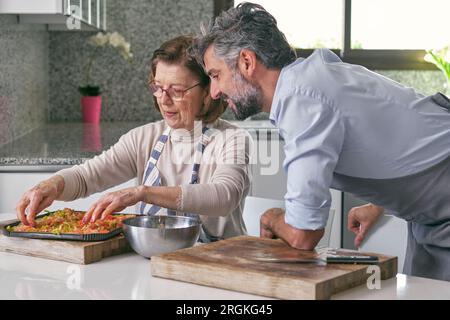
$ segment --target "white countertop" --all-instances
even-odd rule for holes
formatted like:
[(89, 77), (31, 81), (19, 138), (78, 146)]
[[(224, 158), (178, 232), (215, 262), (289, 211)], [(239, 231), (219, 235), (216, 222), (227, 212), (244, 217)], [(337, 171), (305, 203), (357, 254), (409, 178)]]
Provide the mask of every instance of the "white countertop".
[[(64, 262), (0, 252), (0, 299), (123, 299), (208, 300), (261, 300), (269, 298), (176, 281), (152, 277), (150, 271), (150, 260), (133, 253), (129, 253), (107, 258), (89, 265), (78, 265)], [(334, 295), (331, 299), (450, 299), (450, 282), (432, 280), (398, 274), (396, 278), (381, 281), (381, 289), (370, 290), (364, 285)], [(0, 220), (10, 219), (12, 215), (1, 214)]]

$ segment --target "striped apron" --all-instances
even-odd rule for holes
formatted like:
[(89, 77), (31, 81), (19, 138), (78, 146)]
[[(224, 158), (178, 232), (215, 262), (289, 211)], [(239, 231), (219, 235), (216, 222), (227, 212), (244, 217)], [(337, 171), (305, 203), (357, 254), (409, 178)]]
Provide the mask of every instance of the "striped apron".
[[(170, 136), (171, 127), (167, 127), (159, 138), (151, 153), (144, 172), (142, 180), (142, 184), (148, 186), (161, 186), (161, 178), (160, 173), (156, 166), (164, 147)], [(199, 143), (195, 151), (194, 160), (191, 177), (189, 184), (197, 184), (199, 181), (199, 172), (201, 159), (206, 146), (210, 140), (210, 135), (213, 130), (209, 130), (206, 126), (202, 128), (202, 135)], [(138, 205), (140, 214), (145, 215), (160, 215), (167, 211), (167, 215), (177, 215), (176, 211), (159, 207), (156, 205), (142, 202)], [(202, 224), (202, 231), (200, 237), (200, 242), (210, 242), (220, 240), (218, 238), (208, 234)], [(194, 217), (199, 219), (198, 215), (193, 213), (183, 213), (184, 216)]]

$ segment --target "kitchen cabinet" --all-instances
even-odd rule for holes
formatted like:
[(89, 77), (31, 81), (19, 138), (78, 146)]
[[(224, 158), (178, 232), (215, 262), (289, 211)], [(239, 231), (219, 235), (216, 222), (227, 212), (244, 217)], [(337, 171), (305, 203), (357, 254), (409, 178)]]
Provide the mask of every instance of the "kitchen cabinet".
[(253, 135), (254, 144), (251, 157), (251, 161), (252, 183), (250, 193), (252, 196), (273, 199), (283, 199), (286, 192), (286, 184), (287, 178), (282, 166), (285, 156), (283, 148), (283, 143), (276, 131), (272, 130), (257, 130)]
[[(4, 172), (0, 171), (0, 212), (13, 213), (17, 202), (23, 193), (41, 181), (50, 177), (54, 172)], [(56, 201), (47, 209), (52, 210), (60, 209), (66, 207), (72, 208), (72, 209), (85, 211), (91, 206), (93, 202), (101, 197), (105, 193), (137, 185), (137, 179), (133, 179), (124, 183), (106, 190), (103, 192), (94, 194), (86, 198), (68, 202), (60, 201)], [(131, 213), (135, 213), (135, 208), (133, 206), (125, 209), (123, 212)], [(55, 173), (57, 170), (55, 165)]]
[(106, 30), (106, 23), (107, 19), (106, 12), (106, 0), (41, 0), (37, 1), (33, 0), (0, 0), (0, 14), (15, 14), (19, 16), (19, 23), (47, 24), (49, 30), (56, 30), (60, 31), (69, 30), (85, 30), (89, 31), (100, 30)]
[(369, 252), (375, 252), (398, 257), (398, 272), (402, 272), (407, 246), (407, 222), (404, 220), (388, 214), (384, 214), (368, 232), (364, 240), (359, 249), (360, 251)]
[[(398, 271), (402, 272), (407, 243), (407, 224), (405, 220), (396, 217), (387, 211), (367, 233), (365, 239), (362, 243), (359, 249), (366, 252), (375, 252), (398, 257)], [(367, 202), (355, 197), (348, 193), (344, 193), (343, 198), (343, 213), (344, 225), (342, 237), (343, 239), (343, 248), (352, 249), (356, 249), (354, 243), (355, 235), (346, 228), (348, 213), (351, 208), (367, 204)]]

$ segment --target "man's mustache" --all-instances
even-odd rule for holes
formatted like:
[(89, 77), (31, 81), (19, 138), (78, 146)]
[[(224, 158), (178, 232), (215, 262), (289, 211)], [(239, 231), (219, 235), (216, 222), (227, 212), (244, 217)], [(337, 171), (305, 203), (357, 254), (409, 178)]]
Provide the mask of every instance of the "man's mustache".
[(220, 100), (225, 101), (230, 98), (225, 94), (222, 93), (219, 97)]

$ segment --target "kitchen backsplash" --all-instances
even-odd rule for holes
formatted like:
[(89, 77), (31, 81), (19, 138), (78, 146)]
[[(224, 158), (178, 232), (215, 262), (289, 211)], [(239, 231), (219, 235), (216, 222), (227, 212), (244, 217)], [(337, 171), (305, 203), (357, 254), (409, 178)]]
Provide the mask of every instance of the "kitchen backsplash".
[(48, 79), (49, 75), (48, 56), (49, 35), (44, 25), (22, 25), (17, 23), (17, 17), (13, 15), (0, 15), (0, 145), (23, 135), (44, 124), (47, 120), (48, 100)]
[[(124, 120), (139, 121), (151, 121), (161, 117), (153, 107), (153, 102), (146, 85), (149, 72), (149, 61), (154, 50), (158, 48), (163, 42), (180, 34), (198, 32), (201, 21), (206, 21), (213, 16), (213, 0), (160, 0), (156, 1), (142, 0), (125, 1), (121, 0), (109, 0), (107, 11), (108, 20), (107, 24), (109, 32), (118, 31), (131, 45), (131, 50), (135, 56), (132, 65), (125, 62), (115, 50), (111, 48), (101, 50), (91, 72), (93, 80), (102, 87), (103, 108), (101, 117), (103, 121), (120, 121)], [(76, 121), (81, 120), (81, 116), (77, 86), (82, 83), (88, 55), (92, 52), (93, 47), (86, 43), (86, 38), (96, 33), (84, 32), (50, 32), (50, 88), (57, 88), (50, 91), (49, 117), (51, 121)]]
[[(70, 32), (46, 31), (45, 25), (19, 25), (15, 15), (0, 15), (0, 145), (23, 135), (47, 122), (74, 121), (81, 121), (78, 86), (83, 83), (87, 58), (94, 48), (85, 42), (87, 38), (97, 32)], [(149, 60), (153, 51), (164, 41), (177, 35), (198, 32), (200, 23), (211, 18), (214, 0), (161, 0), (157, 1), (143, 0), (124, 1), (118, 0), (107, 0), (108, 31), (118, 31), (130, 42), (134, 58), (132, 65), (125, 62), (114, 49), (110, 48), (100, 51), (91, 71), (93, 80), (102, 87), (103, 95), (102, 121), (151, 121), (160, 119), (160, 114), (154, 109), (152, 100), (146, 86), (149, 70)], [(440, 71), (384, 71), (380, 73), (408, 86), (413, 87), (424, 94), (431, 94), (438, 90), (442, 90), (445, 79)], [(252, 119), (267, 119), (269, 114), (259, 114)], [(223, 116), (227, 119), (234, 119), (229, 109)]]

